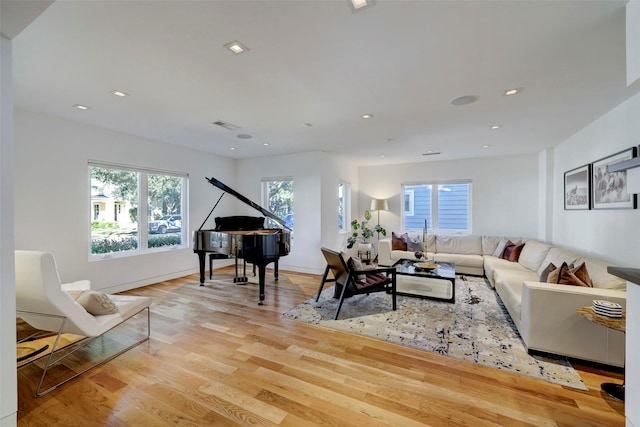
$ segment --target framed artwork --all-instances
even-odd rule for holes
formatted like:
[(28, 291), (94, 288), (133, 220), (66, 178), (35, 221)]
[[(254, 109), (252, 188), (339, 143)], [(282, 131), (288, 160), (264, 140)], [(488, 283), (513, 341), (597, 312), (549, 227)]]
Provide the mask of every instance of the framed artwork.
[(569, 171), (565, 172), (564, 177), (564, 210), (586, 210), (590, 209), (590, 195), (591, 191), (590, 184), (591, 175), (590, 170), (590, 165), (588, 164)]
[(607, 166), (636, 157), (637, 153), (637, 147), (632, 147), (628, 149), (596, 161), (591, 164), (591, 203), (592, 209), (635, 209), (637, 206), (637, 199), (636, 195), (627, 193), (627, 171), (620, 171), (611, 173), (607, 172)]

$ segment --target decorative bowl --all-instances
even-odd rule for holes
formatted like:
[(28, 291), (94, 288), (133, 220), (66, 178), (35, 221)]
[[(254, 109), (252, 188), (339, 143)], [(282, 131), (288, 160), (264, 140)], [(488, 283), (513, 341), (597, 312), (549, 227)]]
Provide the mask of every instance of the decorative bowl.
[(432, 270), (436, 268), (437, 266), (437, 264), (433, 262), (421, 262), (413, 264), (418, 268), (424, 270)]

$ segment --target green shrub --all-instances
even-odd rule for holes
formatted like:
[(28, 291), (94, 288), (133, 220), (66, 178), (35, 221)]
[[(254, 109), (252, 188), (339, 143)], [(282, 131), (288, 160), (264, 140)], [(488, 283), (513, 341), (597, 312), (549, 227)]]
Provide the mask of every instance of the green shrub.
[(157, 235), (149, 236), (148, 241), (148, 247), (150, 248), (177, 245), (181, 244), (181, 236), (178, 234), (170, 234), (166, 235)]
[[(129, 237), (101, 239), (92, 239), (92, 254), (104, 254), (114, 252), (119, 252), (137, 249), (138, 245), (137, 239), (134, 235)], [(177, 245), (181, 244), (181, 235), (161, 235), (149, 236), (148, 243), (148, 247), (151, 248)]]
[(132, 250), (137, 249), (138, 245), (137, 238), (135, 237), (126, 237), (118, 239), (96, 239), (92, 240), (92, 254), (102, 254), (114, 252), (118, 252)]

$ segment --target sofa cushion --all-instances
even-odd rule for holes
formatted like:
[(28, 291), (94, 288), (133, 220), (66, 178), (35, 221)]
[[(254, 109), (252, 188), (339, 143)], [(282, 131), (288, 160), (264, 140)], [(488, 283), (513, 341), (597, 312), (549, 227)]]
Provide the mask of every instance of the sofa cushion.
[(539, 278), (543, 270), (552, 262), (555, 266), (561, 266), (564, 261), (568, 265), (575, 264), (577, 259), (579, 258), (579, 254), (577, 254), (569, 250), (562, 248), (553, 246), (549, 250), (544, 260), (541, 264), (537, 271), (538, 276)]
[(482, 254), (482, 250), (481, 237), (472, 235), (462, 236), (444, 236), (438, 235), (436, 238), (436, 252), (440, 253), (461, 254), (478, 255)]
[[(524, 240), (518, 237), (489, 236), (488, 236), (481, 236), (482, 254), (485, 255), (490, 255), (494, 256), (499, 257), (501, 253), (504, 249), (504, 244), (509, 240), (517, 244), (522, 243)], [(504, 243), (500, 252), (496, 256), (495, 252), (498, 250), (498, 245), (503, 241)]]
[(549, 251), (552, 247), (552, 245), (533, 240), (527, 240), (518, 260), (520, 264), (529, 269), (537, 272), (540, 268)]
[(436, 251), (436, 235), (434, 234), (428, 234), (426, 240), (426, 242), (427, 252), (431, 252), (435, 253)]
[(585, 263), (591, 279), (593, 287), (604, 289), (615, 289), (626, 290), (626, 281), (616, 276), (612, 275), (607, 272), (607, 266), (610, 264), (603, 261), (597, 260), (587, 257), (581, 257), (576, 260), (574, 264), (578, 265), (584, 262)]
[(484, 264), (484, 259), (482, 255), (451, 254), (445, 253), (435, 253), (433, 260), (441, 262), (451, 262), (456, 264), (456, 267), (461, 266), (482, 268)]
[(537, 274), (533, 271), (522, 268), (520, 269), (498, 269), (494, 271), (495, 287), (496, 291), (504, 304), (517, 327), (520, 328), (521, 313), (522, 291), (524, 281), (528, 281), (537, 280)]
[(492, 255), (501, 239), (501, 237), (497, 236), (487, 236), (481, 236), (482, 254), (485, 255)]
[(507, 260), (502, 259), (487, 254), (484, 258), (484, 266), (485, 274), (489, 281), (492, 286), (495, 287), (494, 272), (499, 269), (508, 270), (528, 270), (518, 263), (511, 262)]
[(392, 250), (397, 250), (406, 251), (407, 249), (407, 243), (404, 237), (406, 233), (402, 235), (398, 236), (395, 232), (392, 232)]

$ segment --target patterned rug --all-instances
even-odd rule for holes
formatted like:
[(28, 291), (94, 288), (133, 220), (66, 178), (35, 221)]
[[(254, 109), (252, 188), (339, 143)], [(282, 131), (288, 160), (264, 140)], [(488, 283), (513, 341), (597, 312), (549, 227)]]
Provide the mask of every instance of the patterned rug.
[(456, 303), (449, 303), (411, 297), (397, 296), (397, 311), (391, 310), (391, 297), (384, 293), (354, 296), (344, 301), (338, 320), (333, 319), (338, 300), (333, 298), (334, 287), (324, 288), (318, 303), (313, 297), (284, 314), (283, 317), (320, 325), (329, 328), (366, 336), (492, 367), (545, 380), (549, 382), (583, 390), (588, 389), (566, 358), (528, 354), (506, 309), (486, 279), (472, 276), (456, 276)]

